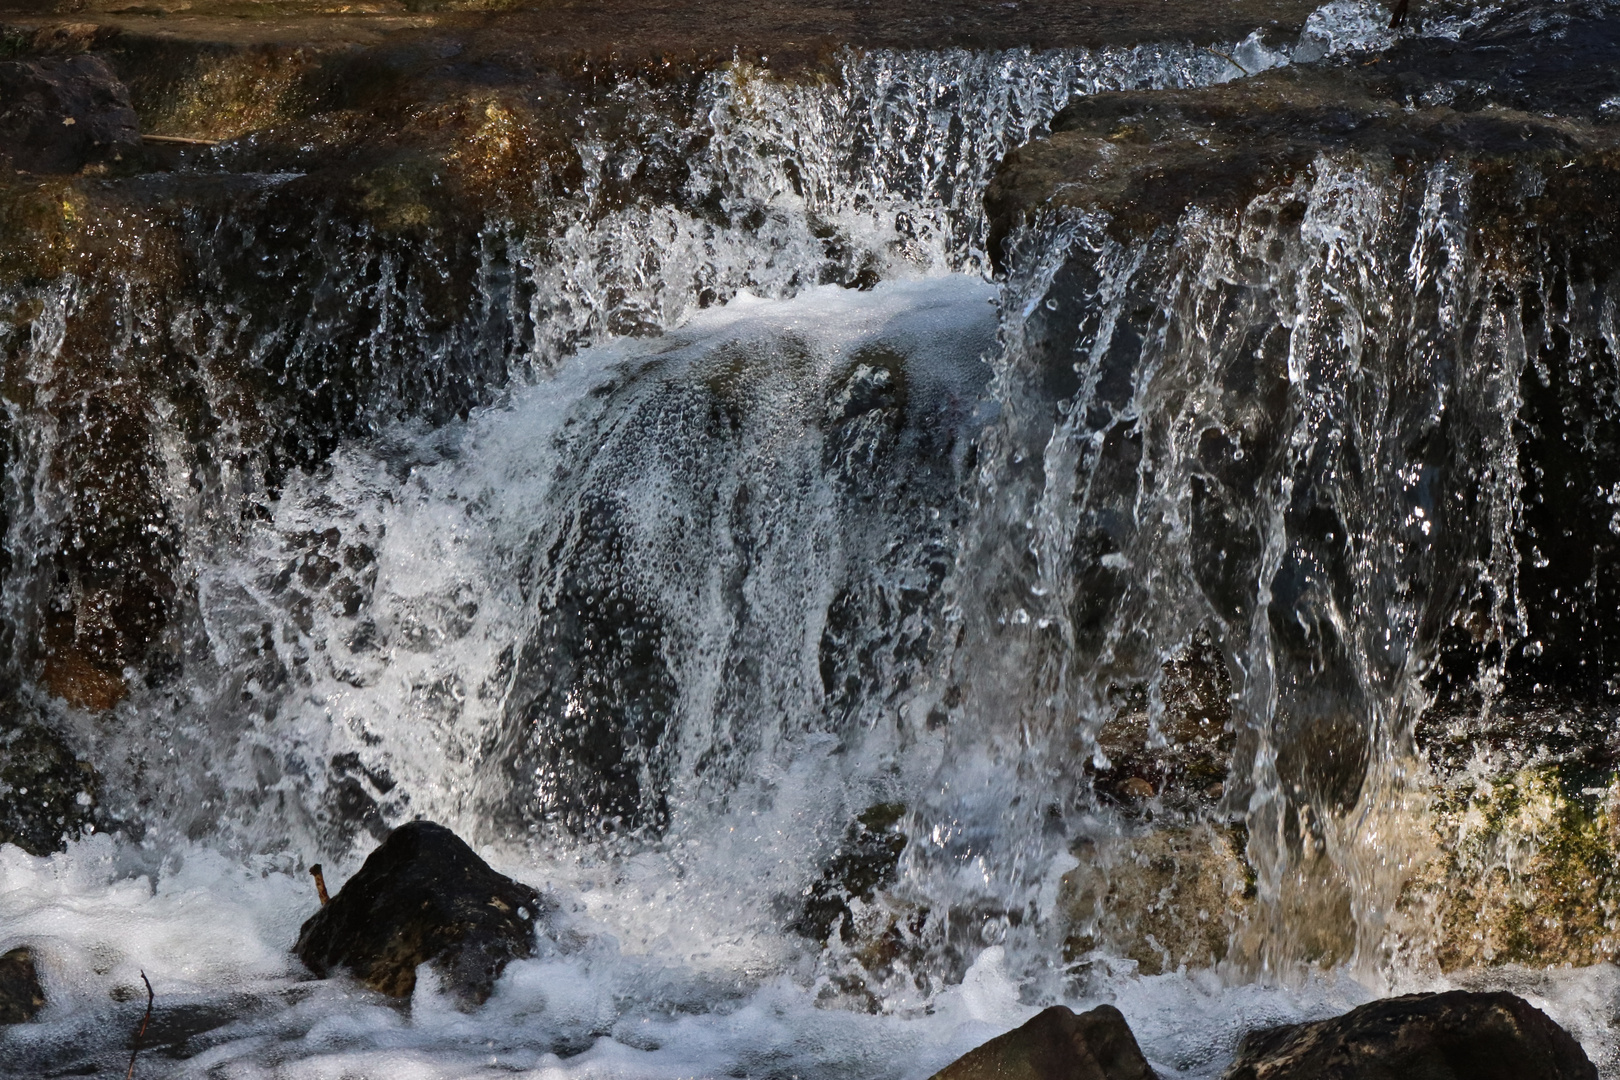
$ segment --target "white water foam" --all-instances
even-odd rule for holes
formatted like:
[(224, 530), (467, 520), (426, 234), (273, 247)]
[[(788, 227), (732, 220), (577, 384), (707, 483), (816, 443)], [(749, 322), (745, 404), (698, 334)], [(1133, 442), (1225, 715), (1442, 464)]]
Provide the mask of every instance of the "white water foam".
[[(625, 926), (592, 917), (586, 895), (565, 893), (565, 944), (509, 966), (488, 1003), (475, 1014), (460, 1013), (437, 990), (427, 967), (412, 1001), (395, 1003), (343, 977), (314, 983), (286, 949), (315, 902), (308, 878), (244, 867), (197, 846), (172, 856), (160, 875), (127, 877), (128, 861), (144, 854), (102, 835), (46, 860), (0, 848), (0, 948), (27, 941), (40, 959), (49, 1004), (37, 1022), (0, 1032), (0, 1072), (10, 1076), (64, 1075), (76, 1065), (123, 1069), (129, 1039), (145, 1008), (142, 973), (154, 984), (158, 1016), (136, 1075), (219, 1080), (372, 1080), (528, 1077), (538, 1080), (683, 1080), (698, 1077), (780, 1077), (921, 1080), (970, 1048), (1025, 1021), (1048, 1002), (1025, 1001), (998, 945), (984, 948), (962, 981), (915, 1014), (871, 1014), (819, 1007), (814, 989), (791, 968), (705, 967), (656, 951), (637, 951), (614, 935)], [(1121, 1009), (1161, 1076), (1218, 1077), (1243, 1031), (1332, 1015), (1371, 999), (1374, 991), (1338, 974), (1292, 985), (1226, 984), (1207, 972), (1138, 977), (1125, 968), (1090, 995), (1066, 1001), (1077, 1011), (1108, 1000)], [(1565, 972), (1499, 971), (1491, 984), (1515, 990), (1577, 1033), (1613, 1077), (1613, 1036), (1607, 1022), (1620, 982), (1609, 967)], [(164, 1034), (208, 1007), (216, 1011), (185, 1047), (186, 1058), (176, 1060)], [(507, 872), (544, 885), (546, 868), (485, 851)], [(717, 913), (697, 910), (688, 915), (715, 928)], [(1453, 984), (1438, 982), (1401, 989), (1443, 989)]]

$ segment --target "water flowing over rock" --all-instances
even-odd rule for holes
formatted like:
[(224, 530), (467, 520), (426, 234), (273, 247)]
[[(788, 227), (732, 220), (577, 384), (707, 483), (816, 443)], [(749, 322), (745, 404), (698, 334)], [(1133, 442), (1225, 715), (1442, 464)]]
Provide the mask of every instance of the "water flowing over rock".
[(379, 992), (400, 998), (415, 990), (419, 965), (432, 963), (448, 989), (468, 1004), (482, 1004), (507, 963), (533, 954), (537, 926), (553, 905), (536, 890), (495, 872), (450, 830), (430, 822), (415, 821), (394, 829), (352, 878), (302, 926), (295, 950), (302, 961), (321, 976), (343, 968)]
[(11, 843), (37, 856), (64, 849), (68, 841), (98, 825), (97, 802), (99, 779), (90, 763), (74, 753), (62, 736), (22, 710), (6, 709), (0, 726), (0, 800), (0, 843)]
[[(119, 11), (97, 0), (12, 0), (0, 14), (0, 62), (31, 72), (94, 72), (141, 143), (87, 158), (74, 121), (46, 140), (62, 161), (0, 171), (0, 923), (49, 957), (54, 1009), (0, 1033), (0, 1066), (24, 1072), (117, 1071), (104, 1031), (125, 1028), (143, 972), (159, 987), (152, 1046), (186, 1076), (321, 1072), (917, 1079), (1046, 1005), (1116, 1003), (1153, 1069), (1214, 1080), (1249, 1027), (1306, 1022), (1412, 987), (1512, 988), (1570, 1029), (1606, 1073), (1620, 1074), (1613, 969), (1620, 937), (1620, 743), (1615, 742), (1620, 546), (1620, 300), (1612, 269), (1620, 212), (1620, 17), (1606, 0), (1414, 0), (1403, 22), (1373, 0), (1013, 2), (603, 3), (179, 0)], [(423, 923), (374, 917), (388, 878), (447, 908)], [(347, 885), (288, 951), (316, 859)], [(413, 997), (409, 1011), (312, 968)], [(405, 848), (421, 841), (445, 873), (412, 872)]]
[[(1353, 65), (1292, 67), (1217, 88), (1079, 98), (1051, 122), (1053, 134), (1011, 154), (989, 188), (992, 246), (1013, 270), (1022, 313), (999, 380), (1018, 389), (1001, 460), (1042, 459), (1045, 471), (1027, 482), (1000, 469), (995, 519), (1032, 522), (1034, 567), (1000, 571), (1030, 584), (1029, 623), (1062, 630), (1057, 650), (1031, 639), (1031, 656), (1056, 658), (1050, 697), (1105, 716), (1097, 685), (1150, 674), (1163, 646), (1210, 626), (1231, 674), (1237, 746), (1222, 805), (1243, 814), (1264, 936), (1235, 935), (1240, 952), (1346, 959), (1352, 952), (1436, 948), (1444, 963), (1485, 955), (1606, 955), (1614, 940), (1600, 916), (1613, 871), (1556, 841), (1572, 863), (1546, 873), (1586, 882), (1581, 890), (1544, 889), (1541, 915), (1514, 899), (1440, 885), (1485, 844), (1451, 809), (1421, 824), (1423, 753), (1477, 770), (1435, 805), (1478, 805), (1514, 772), (1480, 729), (1549, 732), (1526, 711), (1551, 708), (1577, 727), (1613, 713), (1602, 663), (1604, 574), (1585, 549), (1610, 545), (1606, 491), (1607, 419), (1577, 387), (1608, 370), (1613, 286), (1601, 252), (1613, 243), (1615, 130), (1605, 119), (1617, 42), (1605, 8), (1508, 8), (1452, 40), (1410, 40)], [(1374, 819), (1403, 853), (1371, 863), (1357, 850)], [(1012, 548), (1006, 532), (988, 532), (985, 561)], [(1544, 552), (1576, 535), (1589, 539), (1555, 563)], [(1571, 830), (1607, 828), (1571, 811)], [(1595, 448), (1587, 464), (1567, 458), (1576, 444)], [(1449, 928), (1436, 943), (1431, 911)], [(1009, 636), (987, 622), (986, 641)]]
[(1370, 1003), (1336, 1019), (1251, 1033), (1244, 1040), (1224, 1080), (1396, 1080), (1405, 1077), (1505, 1080), (1534, 1076), (1555, 1080), (1594, 1080), (1599, 1074), (1577, 1042), (1543, 1013), (1513, 994), (1455, 992), (1409, 995)]

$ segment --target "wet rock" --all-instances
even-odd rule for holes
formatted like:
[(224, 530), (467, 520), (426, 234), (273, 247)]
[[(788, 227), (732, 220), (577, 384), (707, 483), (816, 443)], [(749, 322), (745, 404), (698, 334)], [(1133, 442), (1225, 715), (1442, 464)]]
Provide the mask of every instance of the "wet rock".
[(0, 1024), (11, 1024), (27, 1022), (35, 1016), (45, 1003), (44, 991), (39, 981), (31, 948), (23, 947), (13, 949), (0, 956)]
[(1084, 966), (1094, 954), (1136, 961), (1141, 974), (1211, 967), (1228, 957), (1232, 935), (1252, 907), (1255, 890), (1253, 872), (1244, 859), (1242, 830), (1205, 825), (1178, 828), (1166, 826), (1139, 835), (1076, 843), (1074, 853), (1081, 865), (1063, 876), (1057, 909), (1065, 927), (1064, 958), (1071, 963)]
[(1209, 634), (1201, 631), (1184, 651), (1163, 666), (1159, 688), (1160, 710), (1152, 709), (1147, 686), (1133, 686), (1124, 696), (1117, 713), (1103, 724), (1096, 739), (1106, 765), (1099, 766), (1095, 755), (1089, 765), (1097, 790), (1104, 798), (1130, 805), (1158, 796), (1166, 805), (1186, 810), (1208, 810), (1223, 795), (1235, 742), (1231, 704), (1232, 682), (1224, 661)]
[(117, 160), (140, 149), (139, 123), (127, 89), (104, 60), (87, 54), (64, 58), (45, 58), (0, 62), (0, 159), (15, 169), (37, 173), (75, 173), (87, 165)]
[(907, 844), (907, 838), (899, 826), (906, 807), (897, 803), (882, 803), (869, 808), (857, 818), (819, 877), (808, 889), (800, 914), (789, 928), (817, 942), (827, 942), (836, 927), (845, 942), (854, 940), (856, 928), (851, 902), (871, 903), (878, 889), (891, 883), (895, 877), (899, 860)]
[(415, 988), (417, 966), (431, 962), (447, 986), (466, 1007), (483, 1003), (507, 962), (533, 954), (537, 921), (553, 907), (537, 890), (497, 873), (449, 829), (428, 821), (415, 821), (395, 829), (339, 892), (302, 926), (294, 952), (319, 976), (344, 968), (372, 988), (395, 997), (409, 996)]
[[(1016, 286), (1021, 266), (1059, 266), (1029, 299), (1019, 377), (1052, 418), (1029, 422), (1031, 458), (1055, 435), (1098, 449), (1074, 470), (1094, 511), (1062, 538), (1086, 584), (1072, 621), (1119, 631), (1109, 644), (1155, 631), (1129, 622), (1119, 566), (1156, 538), (1130, 524), (1135, 509), (1174, 490), (1190, 539), (1175, 549), (1228, 657), (1242, 717), (1217, 805), (1245, 809), (1263, 769), (1280, 800), (1250, 817), (1255, 865), (1288, 865), (1274, 921), (1309, 933), (1247, 949), (1254, 956), (1341, 958), (1355, 945), (1354, 889), (1332, 849), (1336, 826), (1360, 805), (1402, 682), (1421, 670), (1438, 704), (1414, 731), (1443, 787), (1426, 809), (1439, 859), (1411, 885), (1397, 936), (1450, 967), (1475, 963), (1589, 963), (1613, 953), (1617, 873), (1612, 853), (1616, 647), (1615, 477), (1620, 427), (1610, 414), (1614, 346), (1597, 326), (1615, 301), (1611, 252), (1620, 229), (1617, 25), (1597, 6), (1525, 4), (1497, 8), (1455, 39), (1412, 37), (1383, 52), (1279, 70), (1209, 89), (1100, 94), (1071, 100), (1044, 138), (1008, 155), (985, 200)], [(1107, 763), (1095, 771), (1098, 793), (1139, 815), (1160, 810), (1146, 706), (1128, 701), (1098, 735)], [(1364, 387), (1399, 387), (1380, 429), (1345, 407)], [(1410, 518), (1413, 542), (1369, 572), (1364, 538), (1391, 534)], [(1383, 480), (1384, 450), (1398, 443), (1401, 467), (1425, 477), (1422, 495)], [(1395, 634), (1343, 613), (1403, 612)], [(1443, 222), (1457, 239), (1442, 259), (1422, 240)], [(1120, 421), (1123, 402), (1153, 401), (1159, 419)], [(1258, 663), (1266, 667), (1264, 706), (1243, 697)], [(1347, 223), (1349, 241), (1323, 241), (1326, 219)], [(1514, 462), (1505, 476), (1480, 465), (1490, 453)], [(1445, 304), (1471, 313), (1459, 324), (1435, 314)], [(1328, 424), (1298, 420), (1327, 401)], [(1427, 291), (1441, 263), (1453, 284)]]
[(931, 1080), (1156, 1080), (1156, 1075), (1148, 1064), (1121, 1012), (1111, 1005), (1103, 1005), (1078, 1015), (1062, 1004), (1048, 1008), (1022, 1026), (980, 1046), (937, 1073)]
[[(1614, 135), (1589, 121), (1612, 117), (1600, 104), (1619, 90), (1620, 31), (1594, 6), (1570, 5), (1561, 11), (1506, 9), (1460, 40), (1418, 39), (1352, 64), (1293, 65), (1219, 87), (1180, 91), (1132, 91), (1077, 97), (1051, 121), (1051, 138), (1034, 141), (1009, 155), (986, 193), (994, 258), (1013, 229), (1043, 209), (1086, 208), (1109, 213), (1116, 233), (1142, 235), (1174, 222), (1190, 205), (1230, 211), (1291, 180), (1323, 152), (1379, 154), (1409, 163), (1457, 153), (1482, 161), (1512, 158), (1524, 163), (1555, 158), (1563, 166), (1572, 153), (1612, 146)], [(1570, 59), (1568, 41), (1581, 40), (1580, 58)], [(1550, 16), (1563, 32), (1548, 33)]]
[(1416, 926), (1435, 934), (1434, 956), (1443, 970), (1509, 963), (1532, 965), (1583, 965), (1619, 959), (1620, 870), (1614, 854), (1620, 841), (1620, 784), (1613, 775), (1595, 780), (1567, 763), (1546, 762), (1513, 770), (1482, 754), (1472, 771), (1447, 779), (1431, 800), (1436, 855), (1407, 885), (1402, 906)]
[(0, 724), (0, 843), (11, 843), (38, 857), (65, 849), (67, 840), (94, 826), (100, 780), (90, 763), (77, 757), (63, 738), (31, 717)]
[(1453, 992), (1409, 995), (1369, 1003), (1335, 1019), (1248, 1033), (1223, 1080), (1403, 1080), (1420, 1076), (1426, 1080), (1596, 1080), (1598, 1072), (1574, 1038), (1539, 1010), (1512, 993)]

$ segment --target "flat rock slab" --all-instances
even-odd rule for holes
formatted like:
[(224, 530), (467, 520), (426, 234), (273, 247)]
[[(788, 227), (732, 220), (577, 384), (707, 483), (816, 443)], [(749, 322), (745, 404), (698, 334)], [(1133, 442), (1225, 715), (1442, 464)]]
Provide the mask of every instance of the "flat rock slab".
[(1123, 1015), (1112, 1005), (1102, 1005), (1079, 1015), (1061, 1004), (1048, 1008), (1020, 1027), (987, 1042), (934, 1075), (933, 1080), (1156, 1080), (1156, 1075), (1144, 1057)]
[(1336, 1019), (1253, 1032), (1246, 1036), (1223, 1080), (1543, 1080), (1597, 1080), (1598, 1072), (1574, 1038), (1538, 1009), (1512, 993), (1453, 992), (1409, 995), (1368, 1003)]
[(823, 0), (737, 4), (722, 0), (518, 0), (499, 12), (471, 10), (480, 0), (381, 0), (368, 4), (328, 2), (240, 2), (236, 0), (176, 0), (135, 6), (120, 1), (0, 2), (0, 25), (105, 43), (109, 35), (138, 36), (203, 46), (196, 56), (271, 46), (328, 50), (432, 39), (456, 43), (486, 60), (505, 53), (544, 67), (578, 56), (627, 60), (670, 55), (766, 56), (773, 67), (797, 67), (830, 48), (1036, 48), (1123, 46), (1179, 40), (1236, 41), (1258, 27), (1296, 35), (1318, 0), (1235, 0), (1217, 5), (1181, 0), (1109, 0), (1080, 4), (1059, 0)]
[[(1479, 162), (1547, 162), (1556, 167), (1581, 154), (1611, 150), (1620, 140), (1613, 109), (1604, 104), (1620, 93), (1620, 26), (1599, 7), (1575, 5), (1510, 10), (1484, 20), (1460, 39), (1410, 39), (1380, 54), (1282, 68), (1219, 86), (1188, 90), (1111, 92), (1076, 98), (1052, 120), (1050, 138), (1036, 140), (1008, 155), (986, 193), (993, 256), (1001, 257), (1004, 238), (1045, 210), (1097, 211), (1108, 215), (1117, 233), (1138, 236), (1175, 223), (1190, 205), (1231, 212), (1263, 192), (1285, 184), (1323, 153), (1350, 152), (1402, 162), (1423, 162), (1455, 154)], [(1544, 23), (1561, 22), (1555, 34)]]
[(32, 951), (27, 947), (13, 949), (0, 956), (0, 1024), (22, 1023), (33, 1019), (45, 1003), (44, 993), (38, 977)]
[(343, 968), (376, 990), (395, 997), (409, 996), (416, 986), (416, 967), (430, 961), (462, 1004), (475, 1005), (485, 1001), (508, 961), (533, 955), (537, 922), (554, 906), (536, 890), (496, 872), (450, 830), (433, 822), (417, 821), (396, 828), (330, 902), (303, 924), (294, 951), (311, 970), (322, 976)]

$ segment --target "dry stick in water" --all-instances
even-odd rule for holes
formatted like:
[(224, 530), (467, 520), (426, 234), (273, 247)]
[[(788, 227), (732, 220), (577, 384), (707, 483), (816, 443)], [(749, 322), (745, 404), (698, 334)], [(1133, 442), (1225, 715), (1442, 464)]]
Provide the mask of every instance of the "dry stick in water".
[(320, 904), (324, 907), (329, 901), (329, 895), (320, 864), (314, 864), (308, 870), (314, 879)]
[(128, 1070), (126, 1074), (126, 1080), (131, 1080), (134, 1074), (137, 1056), (141, 1047), (141, 1041), (151, 1018), (154, 996), (152, 985), (142, 970), (140, 974), (148, 992), (148, 1001), (144, 1017), (135, 1037)]

